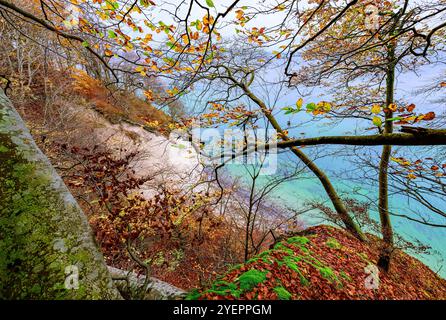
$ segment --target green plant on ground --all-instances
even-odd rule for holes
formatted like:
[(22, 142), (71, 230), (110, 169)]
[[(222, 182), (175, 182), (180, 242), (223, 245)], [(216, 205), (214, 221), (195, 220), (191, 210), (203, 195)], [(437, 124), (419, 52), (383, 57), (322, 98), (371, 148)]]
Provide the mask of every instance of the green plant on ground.
[(244, 290), (245, 291), (250, 290), (260, 283), (266, 280), (266, 274), (269, 272), (265, 271), (261, 271), (254, 269), (252, 269), (242, 274), (238, 279), (238, 280), (240, 284), (240, 289)]
[(278, 286), (273, 289), (274, 291), (277, 295), (280, 300), (290, 300), (292, 296), (293, 295), (282, 286)]
[(333, 238), (329, 238), (326, 242), (325, 244), (330, 248), (335, 249), (340, 249), (342, 247), (340, 243), (335, 239)]

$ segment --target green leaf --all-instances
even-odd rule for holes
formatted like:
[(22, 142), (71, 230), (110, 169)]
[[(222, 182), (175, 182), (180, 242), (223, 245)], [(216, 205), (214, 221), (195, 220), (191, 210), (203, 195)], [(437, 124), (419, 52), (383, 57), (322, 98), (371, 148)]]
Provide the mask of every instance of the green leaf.
[(381, 127), (382, 123), (382, 121), (380, 117), (375, 116), (372, 121), (373, 121), (373, 124), (379, 127)]
[(111, 4), (115, 10), (119, 9), (119, 4), (116, 0), (115, 2), (112, 2)]
[(312, 112), (317, 109), (317, 107), (315, 103), (310, 103), (306, 105), (306, 108), (307, 112)]
[(211, 0), (206, 0), (206, 5), (207, 3), (208, 7), (215, 7), (213, 1)]
[(90, 47), (89, 46), (89, 43), (87, 41), (83, 41), (85, 42), (82, 42), (82, 46), (86, 48)]
[(164, 56), (163, 61), (167, 63), (173, 64), (175, 63), (175, 59), (174, 59), (170, 57), (165, 57)]
[(108, 37), (111, 39), (113, 39), (117, 37), (114, 31), (112, 30), (108, 30)]
[(285, 111), (285, 115), (293, 114), (298, 112), (299, 110), (294, 109), (291, 107), (285, 107), (281, 109), (281, 110)]
[(395, 117), (391, 118), (385, 120), (387, 121), (399, 121), (403, 119), (403, 117)]

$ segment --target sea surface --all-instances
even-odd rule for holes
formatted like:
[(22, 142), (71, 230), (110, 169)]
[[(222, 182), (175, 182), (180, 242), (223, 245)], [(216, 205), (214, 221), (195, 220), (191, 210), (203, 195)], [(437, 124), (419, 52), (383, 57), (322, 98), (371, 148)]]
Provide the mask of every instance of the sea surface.
[[(322, 151), (325, 156), (314, 161), (320, 168), (326, 171), (338, 193), (359, 200), (376, 198), (378, 190), (376, 185), (362, 184), (360, 180), (350, 180), (348, 174), (354, 167), (348, 157), (349, 147), (336, 146), (332, 147), (319, 146), (310, 148), (308, 152), (313, 155), (315, 151)], [(408, 240), (416, 239), (423, 243), (432, 247), (431, 253), (427, 255), (408, 252), (422, 261), (441, 276), (446, 279), (446, 228), (431, 227), (402, 218), (393, 216), (392, 223), (396, 232)], [(363, 121), (344, 121), (333, 126), (327, 121), (310, 122), (311, 117), (303, 111), (295, 115), (286, 115), (282, 112), (277, 112), (276, 117), (284, 128), (289, 124), (298, 126), (290, 131), (288, 135), (296, 137), (303, 136), (308, 137), (324, 135), (345, 135), (357, 133), (368, 134), (374, 134), (369, 129), (372, 125)], [(402, 98), (406, 102), (416, 104), (419, 111), (434, 111), (438, 114), (446, 112), (446, 106), (434, 102), (439, 95), (425, 95), (417, 93), (419, 89), (426, 85), (442, 74), (446, 74), (446, 68), (432, 67), (428, 66), (421, 69), (418, 74), (411, 73), (399, 74), (397, 83), (396, 98)], [(270, 198), (272, 202), (298, 210), (311, 200), (318, 200), (330, 205), (328, 198), (318, 179), (307, 172), (301, 178), (283, 183), (273, 191)], [(406, 197), (397, 194), (390, 197), (390, 207), (397, 213), (403, 212), (407, 209), (417, 209), (424, 210), (422, 206), (414, 201), (408, 201)], [(243, 165), (231, 164), (224, 169), (226, 177), (240, 178), (242, 183), (246, 183), (250, 180)], [(300, 161), (288, 152), (278, 155), (278, 174)], [(282, 93), (274, 105), (287, 106), (294, 106), (299, 96), (296, 92)], [(323, 89), (313, 91), (309, 96), (304, 97), (304, 103), (321, 101), (330, 98), (323, 94)], [(315, 216), (315, 212), (309, 212), (299, 217), (308, 226), (321, 223), (321, 219)], [(398, 154), (424, 152), (421, 147), (405, 147), (409, 149), (399, 148)], [(433, 199), (439, 207), (446, 211), (446, 199)], [(432, 216), (431, 220), (439, 223), (446, 224), (445, 219)], [(378, 213), (371, 209), (370, 216), (378, 221)], [(370, 150), (380, 153), (381, 147), (366, 147)], [(269, 180), (264, 176), (264, 181)]]

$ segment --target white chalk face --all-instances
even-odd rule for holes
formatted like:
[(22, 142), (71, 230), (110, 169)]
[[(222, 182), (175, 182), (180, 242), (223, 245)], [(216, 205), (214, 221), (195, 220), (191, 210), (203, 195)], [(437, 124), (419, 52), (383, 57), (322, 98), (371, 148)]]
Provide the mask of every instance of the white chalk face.
[(201, 164), (213, 166), (233, 164), (252, 165), (259, 166), (261, 175), (271, 175), (277, 173), (277, 136), (275, 130), (267, 129), (246, 130), (234, 129), (217, 130), (208, 128), (204, 129), (195, 128), (192, 133), (190, 142), (183, 132), (175, 131), (171, 133), (169, 139), (171, 143), (169, 147), (169, 157), (180, 164), (190, 158), (198, 159)]
[(185, 132), (181, 130), (175, 130), (170, 133), (169, 138), (169, 145), (167, 146), (168, 156), (169, 161), (172, 166), (177, 167), (187, 167), (188, 164), (195, 165), (197, 162), (197, 153), (192, 144), (189, 140)]

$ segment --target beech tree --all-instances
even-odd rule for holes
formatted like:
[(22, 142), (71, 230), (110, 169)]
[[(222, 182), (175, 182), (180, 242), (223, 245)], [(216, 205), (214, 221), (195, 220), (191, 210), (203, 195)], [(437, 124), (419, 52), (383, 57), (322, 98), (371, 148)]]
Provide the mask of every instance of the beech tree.
[[(444, 24), (425, 21), (440, 16), (445, 5), (440, 2), (427, 4), (414, 4), (407, 1), (378, 1), (371, 4), (358, 5), (343, 16), (338, 23), (307, 47), (302, 56), (311, 66), (309, 70), (305, 68), (298, 78), (303, 78), (308, 85), (328, 84), (330, 80), (336, 83), (334, 92), (344, 91), (353, 96), (343, 100), (338, 98), (335, 116), (346, 118), (353, 117), (369, 119), (379, 132), (384, 136), (393, 133), (395, 127), (435, 119), (435, 113), (431, 111), (424, 114), (417, 113), (415, 104), (402, 105), (395, 100), (395, 84), (397, 72), (415, 71), (427, 61), (432, 64), (441, 59), (444, 48)], [(391, 142), (383, 146), (378, 172), (379, 189), (378, 206), (383, 238), (386, 244), (378, 264), (383, 269), (388, 270), (393, 246), (393, 232), (391, 224), (388, 200), (388, 173), (392, 152)], [(332, 8), (328, 5), (319, 11), (317, 15), (323, 15)], [(402, 131), (410, 131), (410, 128), (402, 127)], [(381, 91), (383, 98), (379, 98)], [(426, 26), (423, 22), (431, 26)], [(381, 85), (384, 89), (380, 90)]]
[[(399, 3), (388, 1), (377, 1), (378, 14), (368, 18), (366, 11), (369, 1), (360, 0), (344, 1), (294, 1), (246, 3), (238, 0), (223, 4), (208, 0), (203, 3), (197, 0), (182, 1), (178, 4), (165, 3), (161, 6), (150, 0), (132, 1), (101, 0), (37, 1), (29, 4), (0, 0), (0, 13), (5, 22), (20, 30), (22, 22), (54, 34), (63, 47), (97, 61), (103, 68), (95, 71), (98, 76), (103, 73), (112, 85), (118, 86), (123, 76), (164, 78), (167, 83), (165, 92), (156, 94), (149, 88), (142, 88), (148, 100), (168, 104), (188, 93), (197, 92), (204, 97), (212, 86), (220, 86), (221, 96), (206, 98), (205, 110), (212, 106), (223, 110), (219, 117), (226, 118), (235, 110), (241, 118), (252, 117), (252, 112), (238, 108), (241, 101), (247, 99), (256, 106), (256, 115), (265, 118), (280, 138), (279, 147), (286, 148), (316, 176), (347, 229), (360, 240), (367, 241), (363, 232), (353, 220), (327, 174), (304, 151), (302, 146), (329, 144), (382, 145), (379, 206), (383, 236), (387, 244), (379, 264), (387, 270), (393, 243), (388, 208), (388, 168), (392, 145), (432, 145), (445, 144), (445, 131), (440, 129), (402, 127), (401, 133), (394, 133), (394, 121), (410, 124), (433, 119), (434, 113), (414, 114), (412, 105), (405, 106), (401, 113), (410, 112), (409, 116), (394, 117), (394, 113), (399, 110), (394, 97), (395, 70), (399, 63), (412, 63), (406, 57), (426, 57), (446, 25), (441, 19), (446, 9), (445, 1), (436, 1), (422, 5), (414, 5), (408, 0)], [(338, 71), (348, 75), (344, 80), (359, 79), (372, 75), (386, 80), (385, 101), (369, 110), (383, 117), (373, 116), (372, 121), (379, 133), (372, 135), (304, 138), (296, 139), (290, 136), (286, 127), (277, 120), (276, 113), (282, 109), (289, 113), (299, 113), (303, 107), (303, 100), (299, 93), (299, 85), (311, 84), (319, 85), (323, 79), (331, 79)], [(272, 68), (278, 70), (283, 77), (275, 84), (288, 85), (296, 92), (296, 103), (293, 107), (272, 105), (255, 91), (255, 87), (262, 82), (262, 73)], [(329, 101), (310, 101), (304, 109), (315, 116), (327, 116), (336, 107)], [(321, 62), (315, 65), (301, 61), (306, 54)], [(236, 46), (230, 46), (228, 37), (233, 37)], [(315, 78), (308, 79), (309, 74), (320, 74)], [(229, 27), (229, 36), (222, 35)], [(275, 18), (265, 26), (265, 20)], [(125, 60), (127, 68), (120, 68)]]

